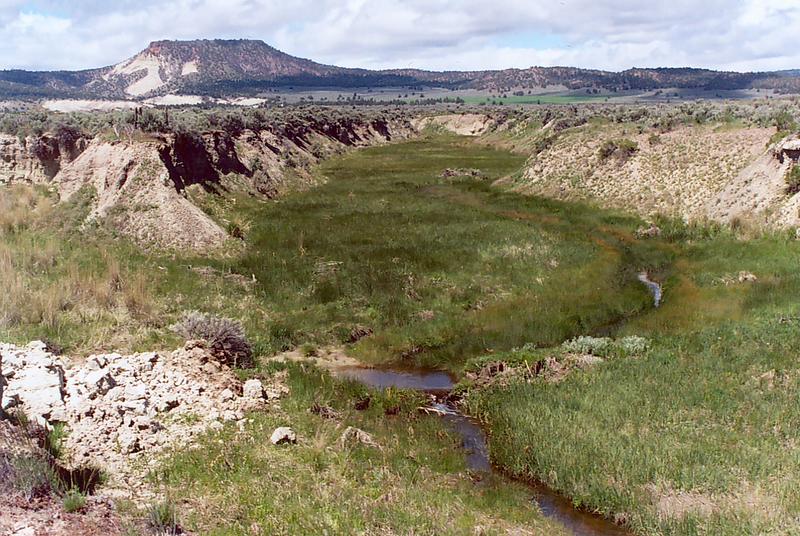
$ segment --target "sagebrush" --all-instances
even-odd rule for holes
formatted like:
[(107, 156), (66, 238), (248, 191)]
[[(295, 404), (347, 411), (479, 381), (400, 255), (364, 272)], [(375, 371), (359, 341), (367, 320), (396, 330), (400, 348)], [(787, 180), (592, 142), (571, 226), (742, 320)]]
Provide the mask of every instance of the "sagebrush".
[(245, 368), (251, 368), (255, 366), (252, 347), (246, 336), (244, 329), (240, 322), (229, 318), (220, 317), (195, 311), (184, 313), (183, 319), (173, 326), (174, 331), (188, 340), (202, 339), (206, 341), (212, 354), (222, 362), (234, 367)]

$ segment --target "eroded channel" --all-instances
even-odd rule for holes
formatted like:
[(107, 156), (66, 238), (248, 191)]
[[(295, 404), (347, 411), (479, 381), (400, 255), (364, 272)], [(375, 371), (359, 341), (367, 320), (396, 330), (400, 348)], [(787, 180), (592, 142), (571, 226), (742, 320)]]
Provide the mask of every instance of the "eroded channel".
[[(356, 367), (346, 367), (338, 370), (336, 375), (358, 381), (373, 388), (384, 389), (392, 387), (418, 390), (432, 395), (431, 412), (439, 415), (443, 422), (460, 436), (468, 467), (474, 472), (502, 479), (509, 478), (492, 467), (486, 435), (478, 423), (459, 412), (457, 408), (445, 401), (446, 395), (454, 385), (454, 380), (448, 373), (440, 371), (375, 369)], [(526, 482), (532, 490), (532, 500), (536, 502), (545, 516), (556, 521), (577, 536), (621, 536), (631, 534), (617, 525), (599, 516), (575, 508), (569, 500), (542, 484)]]

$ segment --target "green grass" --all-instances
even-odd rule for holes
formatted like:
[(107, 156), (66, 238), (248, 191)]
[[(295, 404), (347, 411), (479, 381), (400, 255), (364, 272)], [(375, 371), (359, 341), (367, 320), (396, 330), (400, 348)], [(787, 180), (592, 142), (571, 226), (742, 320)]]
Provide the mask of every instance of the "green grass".
[[(458, 369), (466, 358), (490, 350), (506, 350), (527, 342), (549, 345), (634, 314), (648, 306), (648, 294), (634, 279), (637, 270), (668, 265), (670, 252), (631, 238), (639, 220), (611, 212), (503, 193), (490, 182), (518, 171), (525, 158), (455, 137), (439, 136), (368, 149), (328, 161), (319, 171), (329, 179), (323, 186), (266, 203), (245, 196), (207, 201), (206, 211), (237, 224), (245, 237), (244, 253), (212, 258), (195, 258), (142, 252), (101, 225), (75, 232), (74, 227), (29, 221), (7, 227), (0, 243), (0, 278), (9, 292), (0, 299), (0, 338), (20, 342), (43, 337), (71, 353), (168, 347), (179, 343), (169, 328), (189, 309), (242, 320), (258, 353), (267, 355), (304, 345), (342, 344), (355, 326), (368, 326), (376, 333), (352, 350), (370, 362), (390, 362), (412, 357), (417, 364)], [(479, 168), (488, 179), (439, 177), (445, 168)], [(64, 209), (71, 220), (78, 221), (86, 203), (76, 202)]]
[(511, 105), (528, 104), (567, 104), (605, 101), (609, 96), (605, 95), (573, 94), (562, 95), (560, 94), (552, 94), (530, 95), (518, 96), (510, 94), (504, 97), (494, 95), (490, 96), (466, 96), (462, 97), (466, 104), (490, 104), (493, 102)]
[[(370, 534), (471, 535), (480, 526), (485, 534), (506, 534), (520, 529), (526, 534), (560, 534), (558, 527), (543, 519), (525, 486), (490, 480), (474, 484), (459, 448), (460, 438), (444, 430), (438, 417), (420, 415), (415, 408), (423, 402), (422, 395), (401, 391), (371, 392), (372, 401), (367, 411), (355, 411), (354, 404), (369, 392), (359, 384), (338, 381), (311, 367), (293, 364), (288, 370), (289, 398), (282, 400), (280, 411), (255, 414), (245, 433), (236, 433), (235, 426), (206, 438), (195, 448), (178, 454), (156, 476), (174, 502), (181, 504), (181, 522), (184, 528), (210, 535), (260, 534), (328, 534), (333, 535)], [(355, 426), (371, 434), (381, 449), (355, 445), (343, 446), (338, 440), (347, 426)], [(275, 446), (268, 441), (274, 427), (291, 425), (298, 435), (298, 444)], [(314, 403), (331, 406), (341, 415), (339, 420), (326, 419), (308, 412)], [(398, 408), (396, 415), (385, 417), (387, 408)]]
[(101, 351), (127, 351), (174, 347), (179, 341), (169, 328), (186, 310), (201, 309), (236, 318), (247, 317), (244, 311), (255, 310), (247, 282), (233, 281), (228, 274), (214, 272), (202, 274), (192, 268), (207, 264), (205, 259), (144, 252), (125, 239), (116, 235), (101, 222), (79, 227), (87, 214), (93, 192), (86, 190), (67, 203), (56, 205), (52, 194), (27, 187), (0, 187), (0, 288), (0, 340), (24, 344), (32, 340), (44, 340), (67, 354), (85, 354)]
[(62, 506), (65, 512), (70, 513), (75, 513), (80, 511), (86, 506), (86, 496), (80, 490), (72, 489), (65, 492), (62, 498)]
[[(623, 514), (638, 534), (733, 534), (795, 533), (800, 509), (796, 444), (800, 414), (796, 399), (800, 344), (796, 336), (798, 307), (794, 298), (800, 289), (796, 268), (800, 250), (797, 243), (776, 235), (746, 242), (724, 234), (681, 245), (681, 254), (672, 277), (666, 279), (664, 307), (630, 321), (620, 332), (652, 337), (652, 350), (639, 359), (615, 359), (586, 372), (576, 372), (560, 383), (537, 382), (470, 392), (468, 405), (492, 430), (492, 458), (512, 473), (540, 479), (573, 498), (576, 503), (612, 515)], [(760, 277), (757, 283), (727, 284), (741, 271), (751, 271)], [(695, 504), (682, 514), (677, 504)]]
[[(342, 343), (357, 324), (372, 328), (376, 333), (352, 349), (359, 357), (372, 362), (394, 362), (408, 358), (421, 365), (459, 369), (467, 357), (487, 351), (509, 349), (527, 342), (548, 345), (631, 315), (649, 306), (647, 291), (636, 282), (636, 270), (669, 264), (670, 251), (631, 238), (639, 220), (595, 209), (508, 194), (491, 186), (491, 181), (517, 171), (523, 158), (453, 137), (434, 138), (363, 150), (328, 162), (320, 169), (329, 182), (311, 191), (291, 195), (269, 205), (240, 199), (236, 215), (249, 221), (246, 253), (219, 268), (256, 277), (258, 299), (268, 307), (264, 346), (275, 352), (309, 342), (317, 344)], [(442, 170), (455, 167), (481, 169), (490, 179), (441, 179)]]

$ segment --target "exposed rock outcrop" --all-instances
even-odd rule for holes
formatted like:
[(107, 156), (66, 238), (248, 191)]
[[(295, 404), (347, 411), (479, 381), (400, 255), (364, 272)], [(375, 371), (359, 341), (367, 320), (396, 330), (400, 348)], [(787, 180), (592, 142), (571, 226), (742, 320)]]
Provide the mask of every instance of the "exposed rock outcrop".
[(287, 391), (279, 376), (266, 386), (259, 380), (251, 380), (243, 384), (228, 367), (217, 362), (200, 342), (191, 342), (181, 349), (165, 354), (151, 352), (124, 356), (117, 354), (95, 355), (78, 364), (48, 353), (43, 343), (33, 343), (24, 348), (0, 343), (0, 355), (3, 363), (2, 374), (9, 385), (3, 394), (3, 406), (20, 412), (46, 426), (64, 422), (68, 430), (66, 448), (73, 465), (99, 467), (110, 476), (109, 486), (127, 496), (142, 493), (143, 477), (156, 454), (170, 447), (185, 446), (195, 436), (209, 429), (219, 428), (223, 422), (237, 422), (244, 425), (245, 412), (264, 408), (275, 403)]
[[(649, 141), (650, 133), (633, 134), (620, 127), (609, 125), (599, 129), (590, 124), (567, 130), (540, 148), (529, 160), (522, 180), (517, 187), (518, 191), (569, 200), (592, 198), (610, 206), (633, 210), (646, 217), (660, 214), (694, 220), (709, 218), (709, 202), (746, 172), (747, 168), (760, 158), (774, 129), (762, 128), (744, 128), (719, 131), (707, 126), (684, 127), (659, 135), (657, 143)], [(623, 161), (613, 158), (602, 159), (600, 150), (605, 142), (628, 138), (639, 149)], [(725, 210), (721, 209), (711, 217), (722, 217)]]
[(37, 184), (46, 183), (53, 179), (63, 166), (75, 159), (86, 147), (86, 140), (81, 138), (67, 146), (61, 144), (51, 136), (31, 137), (23, 138), (0, 133), (0, 185), (13, 182), (23, 182)]
[(90, 215), (91, 219), (113, 217), (112, 226), (141, 244), (183, 249), (204, 250), (222, 245), (228, 237), (224, 230), (183, 195), (175, 185), (161, 158), (160, 151), (164, 142), (158, 141), (134, 143), (111, 143), (95, 140), (76, 160), (63, 168), (53, 181), (60, 191), (63, 200), (70, 200), (82, 187), (91, 186), (97, 193), (96, 205)]
[(800, 194), (791, 194), (787, 192), (786, 176), (800, 155), (800, 140), (788, 139), (775, 144), (745, 168), (732, 180), (709, 202), (707, 210), (711, 218), (728, 224), (737, 219), (762, 224), (780, 227), (791, 227), (800, 225)]

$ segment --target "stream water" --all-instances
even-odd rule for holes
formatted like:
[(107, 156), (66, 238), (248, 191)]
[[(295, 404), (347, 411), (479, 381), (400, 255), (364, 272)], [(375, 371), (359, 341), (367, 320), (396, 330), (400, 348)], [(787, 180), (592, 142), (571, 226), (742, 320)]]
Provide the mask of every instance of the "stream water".
[[(495, 478), (508, 478), (494, 470), (490, 460), (488, 445), (485, 433), (477, 422), (462, 414), (453, 406), (443, 401), (445, 396), (455, 384), (450, 374), (440, 371), (375, 369), (348, 367), (336, 371), (339, 376), (355, 380), (377, 389), (393, 387), (418, 390), (433, 395), (437, 400), (429, 406), (443, 421), (452, 430), (460, 436), (468, 467), (474, 472), (491, 475)], [(534, 483), (527, 483), (532, 490), (532, 497), (546, 517), (553, 519), (577, 536), (621, 536), (630, 534), (624, 529), (601, 517), (576, 509), (570, 501), (542, 484)]]
[[(454, 379), (447, 372), (414, 369), (400, 370), (348, 367), (337, 370), (339, 375), (355, 380), (377, 389), (385, 389), (391, 387), (420, 390), (434, 396), (436, 401), (431, 404), (430, 409), (434, 412), (454, 431), (460, 436), (468, 467), (474, 472), (492, 475), (496, 478), (508, 478), (495, 471), (491, 463), (486, 435), (477, 422), (462, 414), (453, 406), (444, 401), (446, 395), (454, 385)], [(601, 517), (575, 508), (570, 500), (540, 483), (527, 483), (532, 491), (533, 498), (545, 516), (556, 521), (577, 536), (617, 536), (630, 535), (628, 531)], [(647, 272), (641, 272), (638, 277), (639, 281), (646, 285), (653, 296), (655, 308), (660, 305), (662, 297), (662, 288), (660, 284), (651, 280)]]
[(660, 284), (650, 279), (648, 272), (644, 271), (638, 274), (638, 278), (640, 282), (647, 286), (653, 296), (655, 308), (659, 307), (661, 302), (662, 296), (662, 288)]

